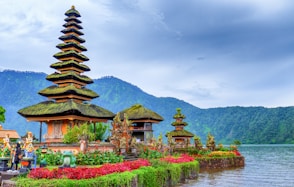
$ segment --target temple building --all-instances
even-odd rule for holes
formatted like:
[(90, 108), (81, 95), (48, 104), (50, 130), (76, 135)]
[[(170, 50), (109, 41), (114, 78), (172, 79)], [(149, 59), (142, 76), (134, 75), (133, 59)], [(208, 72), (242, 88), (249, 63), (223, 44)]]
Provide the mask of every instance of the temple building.
[(11, 130), (3, 129), (3, 127), (0, 123), (0, 142), (2, 142), (4, 138), (8, 136), (8, 138), (11, 139), (9, 140), (13, 142), (19, 139), (20, 137), (16, 130)]
[(171, 136), (172, 139), (175, 144), (176, 147), (188, 147), (189, 143), (190, 145), (190, 139), (195, 135), (190, 132), (184, 129), (184, 127), (188, 125), (187, 123), (182, 120), (185, 119), (185, 115), (182, 114), (180, 108), (177, 108), (177, 112), (173, 117), (175, 120), (171, 125), (175, 127), (175, 130), (172, 131), (167, 133), (166, 136)]
[(82, 44), (86, 41), (79, 36), (84, 35), (80, 30), (82, 29), (81, 22), (78, 18), (80, 17), (80, 13), (72, 5), (71, 9), (65, 12), (66, 17), (64, 26), (66, 28), (61, 31), (64, 35), (58, 38), (63, 42), (55, 46), (62, 51), (60, 51), (53, 56), (59, 61), (49, 66), (57, 71), (47, 76), (46, 79), (55, 84), (40, 91), (39, 94), (48, 98), (48, 100), (19, 110), (18, 113), (24, 117), (29, 121), (33, 121), (40, 122), (40, 128), (42, 128), (42, 123), (47, 124), (48, 130), (45, 136), (46, 142), (62, 142), (64, 134), (66, 134), (68, 127), (85, 123), (106, 122), (113, 119), (115, 115), (110, 111), (90, 103), (92, 99), (99, 97), (99, 95), (93, 91), (86, 88), (86, 85), (93, 83), (92, 79), (82, 73), (91, 70), (84, 62), (90, 60), (81, 52), (88, 51)]
[(136, 104), (120, 112), (120, 117), (122, 121), (126, 115), (129, 121), (130, 119), (132, 126), (131, 125), (130, 129), (132, 132), (132, 137), (136, 137), (136, 138), (138, 142), (142, 142), (149, 143), (149, 142), (153, 136), (153, 131), (152, 126), (154, 123), (158, 123), (162, 121), (163, 121), (163, 117), (151, 110), (146, 108), (140, 104)]

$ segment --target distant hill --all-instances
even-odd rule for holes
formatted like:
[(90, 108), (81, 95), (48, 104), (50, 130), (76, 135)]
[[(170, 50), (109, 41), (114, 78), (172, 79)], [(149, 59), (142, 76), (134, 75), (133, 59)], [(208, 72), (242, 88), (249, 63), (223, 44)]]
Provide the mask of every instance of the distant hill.
[[(101, 96), (91, 101), (93, 103), (116, 113), (125, 109), (135, 104), (139, 103), (161, 115), (165, 120), (159, 124), (154, 124), (154, 133), (157, 137), (161, 132), (164, 136), (166, 132), (174, 129), (170, 124), (174, 121), (173, 116), (178, 108), (182, 108), (182, 113), (186, 115), (185, 121), (189, 124), (186, 129), (201, 137), (203, 143), (206, 143), (206, 136), (209, 131), (214, 135), (217, 143), (232, 143), (233, 140), (237, 139), (244, 143), (252, 143), (256, 144), (269, 143), (294, 143), (294, 107), (281, 107), (275, 108), (253, 107), (229, 107), (219, 108), (201, 109), (179, 99), (168, 97), (156, 97), (146, 93), (136, 86), (114, 77), (111, 76), (93, 80), (95, 82), (86, 87), (93, 90)], [(33, 72), (23, 72), (7, 70), (0, 72), (0, 80), (1, 84), (0, 91), (1, 98), (0, 105), (6, 109), (6, 122), (2, 125), (6, 129), (16, 129), (20, 135), (23, 135), (29, 130), (34, 132), (38, 138), (39, 130), (39, 123), (32, 122), (28, 122), (16, 112), (22, 108), (48, 99), (39, 95), (38, 91), (53, 84), (45, 79), (46, 74)], [(43, 133), (47, 130), (44, 127)]]

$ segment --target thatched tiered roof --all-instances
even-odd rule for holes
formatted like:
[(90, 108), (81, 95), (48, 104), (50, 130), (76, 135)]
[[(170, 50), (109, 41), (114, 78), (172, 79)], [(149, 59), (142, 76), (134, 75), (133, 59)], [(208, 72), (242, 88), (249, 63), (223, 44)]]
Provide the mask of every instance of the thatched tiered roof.
[(121, 119), (125, 118), (122, 116), (125, 114), (127, 114), (129, 120), (134, 121), (140, 121), (144, 120), (153, 122), (157, 123), (164, 120), (160, 115), (155, 112), (151, 110), (146, 108), (143, 106), (139, 104), (136, 104), (132, 106), (131, 107), (124, 110), (120, 112), (121, 116), (120, 117)]
[(18, 113), (27, 118), (36, 117), (43, 117), (62, 116), (72, 115), (84, 117), (94, 118), (111, 119), (115, 116), (113, 113), (101, 107), (92, 104), (78, 103), (77, 103), (72, 100), (69, 100), (66, 102), (57, 103), (53, 101), (47, 101), (36, 104), (22, 109), (18, 111)]
[(55, 84), (40, 91), (39, 94), (43, 96), (48, 97), (49, 101), (42, 102), (31, 106), (26, 107), (18, 111), (19, 114), (25, 117), (29, 120), (36, 121), (45, 121), (47, 122), (56, 120), (89, 121), (105, 121), (113, 119), (115, 115), (111, 112), (101, 107), (92, 104), (88, 104), (90, 100), (99, 97), (99, 95), (90, 89), (85, 88), (86, 85), (93, 83), (93, 80), (87, 76), (83, 74), (86, 71), (90, 71), (89, 66), (82, 64), (90, 59), (81, 53), (88, 50), (80, 44), (85, 42), (85, 40), (79, 36), (85, 34), (78, 30), (82, 29), (81, 22), (77, 17), (81, 17), (79, 12), (72, 5), (71, 9), (65, 12), (66, 17), (64, 27), (66, 28), (62, 30), (63, 35), (59, 38), (63, 43), (56, 45), (61, 51), (55, 54), (54, 57), (59, 61), (49, 66), (57, 71), (47, 76), (46, 79), (54, 83)]
[(182, 120), (185, 119), (185, 115), (181, 113), (181, 109), (179, 108), (176, 109), (177, 113), (172, 117), (176, 120), (172, 123), (172, 126), (175, 126), (176, 129), (172, 131), (167, 133), (166, 136), (170, 135), (169, 134), (173, 137), (193, 137), (194, 135), (190, 132), (184, 129), (184, 127), (188, 125), (187, 123)]

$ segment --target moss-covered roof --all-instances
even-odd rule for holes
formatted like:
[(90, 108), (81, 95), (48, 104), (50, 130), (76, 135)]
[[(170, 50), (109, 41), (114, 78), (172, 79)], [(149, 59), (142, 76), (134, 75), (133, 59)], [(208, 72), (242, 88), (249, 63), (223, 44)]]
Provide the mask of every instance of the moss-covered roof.
[(176, 119), (180, 118), (185, 119), (185, 114), (184, 116), (181, 112), (181, 108), (177, 108), (176, 111), (177, 109), (177, 113), (172, 117), (175, 119)]
[(167, 138), (168, 134), (171, 134), (172, 137), (192, 137), (195, 135), (190, 132), (185, 130), (174, 130), (172, 131), (167, 133), (166, 136)]
[(74, 28), (66, 28), (61, 31), (61, 32), (65, 34), (68, 33), (73, 32), (79, 35), (84, 35), (84, 33)]
[(73, 72), (62, 73), (58, 73), (56, 72), (52, 74), (51, 74), (46, 77), (47, 80), (51, 81), (62, 80), (66, 80), (71, 79), (86, 83), (88, 84), (93, 83), (93, 80), (90, 78), (84, 75), (79, 75)]
[(95, 98), (99, 97), (99, 95), (93, 91), (89, 89), (85, 88), (77, 88), (72, 84), (69, 85), (65, 87), (59, 87), (55, 85), (48, 87), (40, 91), (39, 94), (45, 96), (54, 96), (61, 95), (72, 94), (82, 96), (89, 98)]
[(77, 36), (73, 34), (69, 34), (71, 35), (64, 35), (59, 37), (59, 39), (63, 41), (67, 40), (72, 39), (81, 43), (84, 43), (86, 41), (80, 37)]
[(187, 123), (182, 121), (183, 122), (179, 122), (175, 121), (176, 122), (172, 122), (172, 126), (187, 126), (188, 124)]
[(54, 63), (51, 65), (49, 66), (52, 68), (56, 69), (68, 67), (74, 67), (80, 69), (84, 71), (90, 71), (90, 69), (87, 65), (80, 63), (77, 62), (73, 60), (68, 60), (70, 61), (62, 61)]
[(68, 28), (68, 27), (73, 26), (79, 29), (83, 29), (83, 27), (77, 23), (73, 22), (68, 22), (64, 24), (63, 23), (63, 27)]
[(83, 22), (81, 21), (76, 17), (75, 16), (71, 16), (66, 18), (65, 17), (64, 21), (68, 22), (72, 21), (78, 23), (79, 24)]
[(67, 43), (61, 43), (56, 46), (57, 48), (62, 49), (70, 47), (74, 47), (75, 48), (83, 51), (87, 51), (87, 49), (83, 46), (73, 42), (69, 42)]
[(77, 51), (70, 50), (69, 51), (65, 51), (65, 52), (62, 51), (55, 54), (54, 57), (58, 59), (65, 57), (75, 57), (84, 61), (88, 61), (89, 60), (88, 57), (87, 57), (84, 55), (80, 53), (75, 52)]
[(81, 17), (79, 12), (76, 10), (74, 6), (72, 6), (70, 10), (69, 8), (69, 10), (65, 12), (65, 15), (71, 17), (69, 16)]
[(77, 103), (72, 100), (69, 100), (69, 101), (61, 103), (57, 103), (53, 101), (47, 101), (39, 103), (35, 105), (29, 106), (19, 110), (18, 113), (23, 116), (26, 117), (35, 117), (58, 116), (75, 115), (94, 118), (108, 119), (112, 119), (116, 115), (115, 114), (101, 107), (91, 104)]
[(139, 104), (136, 104), (132, 106), (131, 107), (124, 110), (120, 112), (121, 116), (121, 119), (123, 119), (123, 115), (126, 113), (128, 117), (129, 120), (148, 119), (159, 121), (163, 121), (163, 117), (162, 117), (158, 114), (155, 112), (151, 110), (146, 108)]

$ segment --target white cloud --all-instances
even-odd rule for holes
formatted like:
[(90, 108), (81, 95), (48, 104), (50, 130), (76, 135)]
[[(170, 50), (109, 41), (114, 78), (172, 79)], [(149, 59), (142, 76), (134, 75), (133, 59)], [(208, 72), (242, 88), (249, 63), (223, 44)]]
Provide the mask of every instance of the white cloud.
[(62, 1), (58, 0), (42, 1), (28, 0), (24, 2), (20, 0), (0, 1), (0, 8), (2, 15), (0, 19), (0, 53), (2, 60), (1, 69), (14, 69), (28, 71), (42, 71), (51, 74), (54, 70), (48, 67), (56, 61), (52, 56), (59, 51), (55, 46), (59, 43), (58, 37), (63, 34), (59, 32), (63, 29), (65, 13), (73, 4), (80, 13), (86, 41), (84, 45), (88, 50), (85, 54), (91, 60), (85, 63), (93, 70), (86, 75), (96, 78), (107, 75), (112, 75), (138, 86), (146, 92), (156, 96), (176, 97), (203, 108), (211, 107), (239, 105), (252, 106), (281, 106), (294, 105), (294, 99), (291, 100), (294, 91), (293, 78), (293, 45), (294, 41), (293, 32), (293, 2), (289, 0), (237, 0), (163, 1), (152, 0), (148, 1), (138, 0), (113, 1), (101, 0), (84, 0)]

